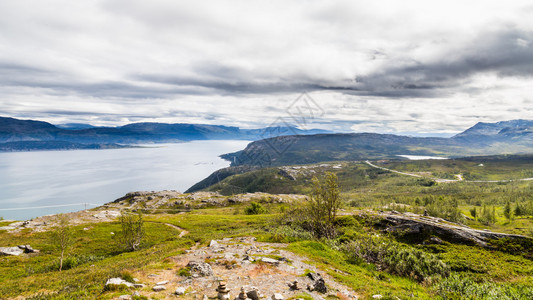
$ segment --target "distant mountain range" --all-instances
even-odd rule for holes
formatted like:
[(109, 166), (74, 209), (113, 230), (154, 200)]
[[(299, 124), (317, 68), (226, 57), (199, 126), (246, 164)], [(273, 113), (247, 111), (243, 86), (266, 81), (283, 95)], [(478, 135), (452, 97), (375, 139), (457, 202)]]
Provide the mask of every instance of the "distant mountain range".
[(271, 127), (256, 129), (241, 129), (237, 127), (197, 124), (134, 123), (118, 127), (96, 127), (86, 124), (73, 123), (55, 126), (47, 122), (0, 117), (0, 151), (20, 151), (66, 149), (91, 149), (124, 147), (117, 144), (127, 145), (131, 144), (152, 143), (179, 142), (198, 140), (227, 140), (231, 139), (250, 140), (255, 140), (286, 135), (299, 135), (325, 133), (329, 131), (315, 129), (303, 130), (293, 127)]
[(397, 157), (397, 155), (424, 155), (450, 157), (485, 155), (533, 153), (533, 120), (514, 120), (495, 123), (480, 123), (451, 138), (413, 137), (371, 133), (331, 134), (323, 134), (304, 136), (283, 136), (252, 142), (244, 150), (221, 156), (230, 161), (233, 166), (247, 165), (262, 166), (273, 166), (297, 164), (304, 164), (331, 161), (374, 159), (387, 159)]

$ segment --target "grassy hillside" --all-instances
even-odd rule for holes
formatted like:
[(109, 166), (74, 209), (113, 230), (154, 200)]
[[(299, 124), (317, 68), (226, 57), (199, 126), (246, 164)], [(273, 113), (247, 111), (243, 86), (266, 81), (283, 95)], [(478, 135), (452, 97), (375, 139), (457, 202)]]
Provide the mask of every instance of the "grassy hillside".
[[(7, 299), (22, 296), (31, 299), (64, 299), (85, 298), (112, 299), (124, 294), (129, 294), (132, 290), (105, 290), (104, 283), (110, 277), (125, 277), (137, 274), (150, 274), (165, 270), (172, 270), (177, 274), (180, 270), (175, 261), (191, 246), (202, 247), (211, 240), (239, 236), (254, 236), (261, 241), (286, 243), (291, 252), (304, 256), (314, 265), (340, 282), (355, 290), (362, 299), (369, 299), (372, 295), (380, 294), (391, 299), (398, 297), (402, 299), (458, 299), (462, 296), (468, 295), (482, 299), (498, 299), (489, 297), (482, 298), (482, 294), (509, 295), (515, 299), (526, 299), (533, 294), (532, 285), (533, 262), (520, 255), (451, 243), (425, 245), (403, 240), (399, 237), (383, 235), (379, 241), (424, 257), (437, 259), (445, 263), (451, 273), (445, 279), (420, 282), (405, 275), (397, 275), (381, 269), (375, 264), (355, 259), (349, 246), (362, 240), (381, 235), (381, 231), (373, 225), (377, 219), (371, 214), (351, 209), (347, 211), (356, 215), (339, 217), (337, 223), (337, 237), (329, 240), (316, 240), (283, 221), (293, 205), (264, 203), (265, 210), (265, 214), (253, 215), (244, 214), (247, 203), (236, 204), (226, 207), (200, 209), (183, 214), (146, 214), (146, 238), (138, 252), (124, 252), (118, 247), (111, 233), (120, 231), (118, 222), (79, 225), (73, 228), (76, 236), (73, 248), (69, 251), (65, 271), (57, 272), (57, 251), (50, 247), (49, 232), (30, 232), (26, 230), (19, 233), (0, 232), (0, 239), (3, 244), (30, 244), (43, 251), (39, 256), (5, 257), (0, 258), (0, 298)], [(180, 231), (168, 225), (180, 226), (190, 233), (182, 237), (177, 236)], [(150, 286), (139, 290), (142, 294), (151, 292)], [(462, 290), (464, 284), (470, 284), (473, 291)]]
[[(382, 209), (386, 206), (399, 210), (416, 212), (420, 213), (427, 210), (436, 216), (444, 216), (456, 211), (466, 217), (452, 217), (466, 224), (479, 228), (495, 228), (511, 233), (532, 234), (533, 220), (528, 218), (529, 214), (533, 215), (533, 181), (497, 182), (471, 182), (463, 181), (443, 183), (437, 183), (430, 177), (437, 176), (456, 178), (453, 174), (463, 174), (468, 178), (491, 180), (498, 179), (507, 179), (506, 174), (513, 179), (533, 173), (533, 165), (528, 156), (515, 156), (510, 158), (496, 157), (454, 160), (395, 161), (387, 162), (383, 161), (378, 164), (396, 169), (421, 174), (422, 178), (412, 177), (374, 168), (363, 162), (342, 162), (311, 165), (268, 168), (231, 176), (204, 190), (220, 192), (225, 195), (250, 192), (309, 194), (312, 177), (320, 176), (326, 172), (333, 172), (338, 176), (340, 189), (347, 205), (351, 207)], [(496, 220), (487, 226), (472, 216), (474, 210), (478, 215), (490, 208), (496, 211)], [(506, 219), (503, 212), (504, 206), (508, 203), (515, 216), (512, 222)], [(478, 169), (482, 160), (489, 167), (481, 173)]]

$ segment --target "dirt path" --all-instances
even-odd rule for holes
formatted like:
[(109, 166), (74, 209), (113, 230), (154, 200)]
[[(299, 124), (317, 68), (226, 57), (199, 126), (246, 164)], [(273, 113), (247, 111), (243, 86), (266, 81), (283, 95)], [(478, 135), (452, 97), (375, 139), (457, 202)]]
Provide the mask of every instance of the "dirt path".
[(154, 223), (163, 224), (165, 225), (173, 228), (180, 231), (180, 234), (177, 236), (180, 237), (180, 238), (188, 234), (189, 232), (186, 230), (180, 227), (173, 224), (164, 222), (151, 221), (147, 221), (145, 222)]
[[(255, 290), (261, 295), (260, 299), (269, 299), (276, 293), (281, 294), (285, 299), (298, 298), (305, 293), (314, 299), (321, 300), (333, 297), (349, 300), (358, 299), (358, 295), (351, 289), (344, 285), (337, 282), (333, 278), (307, 262), (307, 258), (297, 255), (285, 249), (285, 244), (257, 242), (254, 237), (241, 237), (237, 238), (226, 238), (222, 240), (212, 241), (209, 246), (197, 248), (193, 247), (184, 254), (168, 258), (172, 263), (172, 267), (159, 270), (140, 270), (131, 274), (146, 286), (137, 292), (141, 295), (158, 299), (176, 299), (175, 291), (179, 288), (183, 288), (186, 293), (179, 298), (186, 299), (207, 299), (216, 299), (217, 293), (216, 289), (220, 281), (225, 281), (230, 292), (230, 299), (235, 299), (243, 288), (247, 291)], [(208, 275), (179, 276), (179, 271), (187, 266), (190, 261), (202, 263), (208, 263), (212, 273)], [(309, 271), (321, 274), (328, 288), (326, 293), (306, 290), (308, 285), (313, 285), (314, 281), (309, 277), (304, 275)], [(165, 289), (158, 292), (154, 291), (153, 287), (162, 282)], [(288, 284), (293, 282), (298, 281), (298, 290), (291, 289)]]

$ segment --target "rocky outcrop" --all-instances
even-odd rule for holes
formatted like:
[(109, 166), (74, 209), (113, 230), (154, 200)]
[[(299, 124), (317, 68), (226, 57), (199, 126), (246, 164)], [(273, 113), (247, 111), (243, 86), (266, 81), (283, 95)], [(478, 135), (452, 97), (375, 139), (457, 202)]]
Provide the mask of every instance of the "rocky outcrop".
[(306, 275), (313, 281), (313, 282), (306, 287), (310, 291), (316, 291), (320, 293), (327, 293), (328, 291), (325, 281), (320, 274), (311, 272)]
[(420, 215), (412, 213), (402, 213), (391, 211), (393, 212), (382, 212), (378, 215), (382, 218), (377, 224), (382, 227), (388, 232), (421, 237), (433, 235), (447, 241), (482, 246), (480, 247), (490, 248), (489, 241), (504, 238), (525, 240), (530, 239), (526, 236), (493, 232), (486, 230), (476, 230), (464, 225), (451, 222), (441, 218)]

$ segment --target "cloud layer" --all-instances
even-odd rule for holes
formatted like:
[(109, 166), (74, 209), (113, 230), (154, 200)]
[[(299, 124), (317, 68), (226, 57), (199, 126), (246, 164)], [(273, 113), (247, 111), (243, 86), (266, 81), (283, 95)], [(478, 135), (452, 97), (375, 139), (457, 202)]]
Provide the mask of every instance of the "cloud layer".
[(193, 122), (256, 127), (265, 125), (286, 113), (285, 108), (304, 91), (308, 91), (326, 113), (322, 118), (314, 120), (314, 126), (344, 131), (411, 132), (456, 132), (479, 121), (496, 121), (519, 118), (533, 118), (530, 81), (533, 75), (533, 6), (526, 1), (448, 1), (439, 3), (424, 1), (251, 1), (127, 1), (123, 0), (77, 1), (55, 0), (46, 2), (22, 0), (0, 2), (0, 110), (2, 115), (25, 118), (37, 118), (55, 122), (85, 122), (97, 125), (112, 125), (138, 121)]

